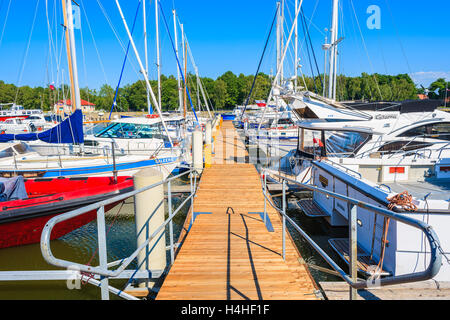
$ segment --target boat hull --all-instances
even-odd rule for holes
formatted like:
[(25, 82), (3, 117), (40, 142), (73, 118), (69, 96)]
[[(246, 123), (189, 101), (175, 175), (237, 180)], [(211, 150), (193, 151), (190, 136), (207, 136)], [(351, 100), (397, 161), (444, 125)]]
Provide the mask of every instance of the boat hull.
[[(75, 191), (69, 191), (58, 194), (21, 200), (11, 201), (0, 203), (0, 249), (5, 248), (31, 244), (39, 242), (43, 228), (50, 219), (58, 215), (122, 194), (129, 192), (133, 190), (133, 179), (128, 177), (120, 177), (121, 181), (116, 185), (112, 184), (104, 187), (100, 186), (94, 186), (84, 189), (78, 189), (83, 179), (76, 179), (77, 183), (73, 186)], [(96, 210), (94, 210), (57, 224), (53, 230), (51, 236), (51, 240), (56, 239), (79, 228), (92, 221), (96, 218)], [(45, 181), (38, 181), (37, 183), (41, 182), (44, 189), (47, 185), (53, 181), (59, 185), (70, 180), (74, 181), (74, 179), (52, 179)], [(121, 202), (116, 202), (104, 207), (105, 211), (110, 210)], [(92, 180), (97, 178), (85, 178)], [(105, 180), (111, 178), (99, 178)]]

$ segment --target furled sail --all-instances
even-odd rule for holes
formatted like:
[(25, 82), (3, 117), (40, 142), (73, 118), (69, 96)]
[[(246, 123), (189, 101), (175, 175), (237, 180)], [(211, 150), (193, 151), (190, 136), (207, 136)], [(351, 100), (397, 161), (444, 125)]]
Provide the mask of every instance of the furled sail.
[(55, 144), (60, 143), (80, 144), (84, 143), (83, 122), (82, 110), (76, 110), (72, 115), (56, 126), (46, 131), (38, 133), (18, 134), (0, 134), (0, 142), (21, 141), (33, 141), (40, 140), (44, 142)]

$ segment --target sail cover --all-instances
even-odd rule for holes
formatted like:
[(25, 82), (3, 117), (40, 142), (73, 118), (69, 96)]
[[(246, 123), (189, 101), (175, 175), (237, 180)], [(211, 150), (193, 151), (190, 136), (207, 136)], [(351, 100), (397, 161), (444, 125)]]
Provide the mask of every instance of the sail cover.
[(61, 143), (80, 144), (84, 143), (83, 122), (83, 116), (81, 110), (76, 110), (74, 113), (58, 125), (46, 131), (38, 133), (18, 134), (0, 134), (0, 142), (21, 141), (33, 141), (40, 140), (45, 142), (54, 144)]

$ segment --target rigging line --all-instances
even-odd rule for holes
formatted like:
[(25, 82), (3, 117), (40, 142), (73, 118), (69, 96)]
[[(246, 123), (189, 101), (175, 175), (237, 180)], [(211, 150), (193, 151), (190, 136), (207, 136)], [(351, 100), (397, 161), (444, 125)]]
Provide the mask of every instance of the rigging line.
[(88, 15), (87, 15), (83, 1), (84, 0), (81, 0), (81, 6), (83, 10), (83, 12), (85, 16), (89, 31), (92, 38), (94, 47), (96, 51), (98, 60), (104, 76), (107, 85), (108, 84), (109, 84), (103, 63), (95, 40), (94, 36), (89, 20)]
[(11, 4), (12, 0), (9, 0), (9, 2), (6, 15), (5, 17), (5, 21), (3, 26), (2, 31), (0, 38), (0, 48), (3, 40), (4, 34), (6, 27), (10, 11)]
[[(312, 75), (315, 93), (316, 93), (317, 95), (318, 91), (315, 80), (315, 76), (312, 64), (312, 62), (308, 45), (306, 45), (306, 49), (308, 57), (308, 61), (309, 61), (310, 68)], [(305, 38), (305, 40), (307, 36), (305, 28), (305, 21), (302, 19), (301, 18), (302, 23), (302, 27), (304, 34)]]
[[(241, 120), (245, 113), (252, 94), (254, 89), (261, 65), (263, 61), (265, 54), (269, 41), (270, 40), (274, 25), (275, 24), (279, 9), (278, 5), (271, 25), (268, 37), (267, 37), (265, 45), (258, 66), (256, 73), (254, 77), (252, 86), (249, 94), (246, 100), (245, 105), (240, 118)], [(266, 102), (269, 103), (269, 101)]]
[[(51, 25), (49, 17), (48, 2), (48, 0), (45, 1), (46, 11), (46, 20), (48, 29), (49, 45), (48, 57), (47, 66), (47, 74), (48, 80), (50, 83), (50, 78), (48, 74), (48, 68), (49, 60), (51, 65), (50, 68), (52, 72), (51, 73), (51, 80), (53, 84), (54, 82), (54, 76), (53, 72), (54, 68), (53, 61), (53, 54), (54, 56), (55, 60), (57, 60), (57, 55), (56, 51), (54, 47), (54, 39)], [(53, 19), (55, 19), (55, 16), (53, 16)], [(55, 52), (53, 53), (53, 49)]]
[[(199, 98), (204, 95), (202, 94), (205, 90), (202, 85), (200, 80), (200, 76), (197, 65), (196, 65), (192, 52), (189, 42), (186, 35), (185, 36), (186, 44), (189, 54), (190, 58), (194, 68), (195, 74), (196, 72), (196, 77), (201, 87), (201, 88), (197, 88), (197, 92), (200, 89), (200, 92), (198, 92), (198, 98)], [(203, 98), (203, 99), (206, 105), (204, 106), (209, 110), (207, 110), (210, 116), (211, 114), (209, 108), (208, 103), (204, 97)]]
[(211, 100), (207, 90), (206, 91), (206, 86), (205, 86), (201, 77), (199, 78), (200, 80), (201, 85), (205, 88), (204, 90), (208, 100), (210, 106), (213, 112), (215, 111), (214, 108), (214, 107)]
[[(116, 105), (118, 95), (124, 71), (128, 56), (131, 43), (131, 41), (129, 40), (127, 49), (122, 67), (118, 83), (113, 101), (110, 112), (109, 116), (109, 120), (111, 120), (112, 113), (114, 108)], [(131, 31), (131, 35), (133, 35), (139, 11), (141, 5), (141, 1), (139, 1), (136, 11), (134, 20)]]
[[(291, 66), (295, 71), (295, 64), (294, 59), (295, 61), (293, 50), (294, 52), (294, 48), (291, 46), (290, 45), (287, 51), (287, 55), (289, 55), (290, 59), (291, 60), (287, 59), (286, 60), (294, 62), (292, 66), (288, 63), (287, 62), (284, 66), (284, 72), (286, 75), (286, 70), (290, 69)], [(287, 36), (288, 35), (284, 34), (284, 40), (287, 41)], [(287, 28), (289, 28), (289, 26), (285, 20)]]
[(162, 6), (159, 0), (155, 0), (159, 2), (159, 8), (162, 14), (164, 22), (168, 35), (169, 36), (173, 51), (174, 51), (178, 66), (184, 83), (186, 87), (187, 96), (188, 96), (190, 104), (197, 122), (198, 123), (200, 122), (199, 121), (194, 107), (192, 101), (190, 93), (188, 88), (187, 87), (187, 83), (182, 69), (178, 58), (176, 56), (176, 52), (172, 37), (167, 22)]
[[(320, 72), (317, 61), (314, 48), (313, 47), (309, 31), (309, 27), (306, 27), (307, 36), (308, 35), (309, 42), (314, 59), (318, 75), (322, 88), (323, 86), (323, 82), (321, 77)], [(305, 25), (306, 26), (306, 21), (304, 13), (302, 7), (301, 12), (302, 19)]]
[[(59, 57), (55, 57), (57, 60), (57, 72), (56, 85), (59, 86), (64, 86), (63, 70), (61, 70), (61, 66), (62, 54), (63, 50), (60, 50), (59, 55)], [(61, 33), (60, 48), (62, 48), (64, 41), (65, 36), (64, 32)], [(58, 89), (58, 98), (59, 100), (59, 95), (60, 93)], [(63, 100), (64, 98), (64, 93), (63, 95)]]
[(31, 40), (33, 33), (37, 16), (40, 0), (38, 0), (36, 4), (32, 26), (30, 31), (27, 45), (25, 53), (21, 70), (19, 74), (19, 78), (17, 84), (17, 88), (15, 97), (14, 102), (15, 104), (17, 101), (18, 96), (20, 89), (20, 85), (22, 80), (23, 74), (25, 67), (31, 42)]
[[(362, 84), (366, 83), (364, 84), (369, 88), (370, 96), (371, 97), (373, 97), (372, 90), (366, 77), (363, 77), (363, 74), (361, 73)], [(357, 56), (359, 57), (363, 56), (363, 51), (362, 46), (359, 41), (355, 41), (359, 52), (358, 52)], [(353, 31), (353, 34), (357, 34), (356, 28), (353, 15), (352, 17), (351, 15), (351, 19)], [(363, 88), (360, 84), (360, 90), (361, 88), (360, 95), (361, 95), (360, 98), (361, 99), (365, 98)], [(363, 66), (361, 59), (358, 59), (359, 65), (360, 65), (360, 69), (362, 70), (364, 69)], [(354, 94), (352, 98), (353, 100), (354, 98)]]
[[(309, 29), (311, 25), (311, 24), (317, 10), (318, 4), (319, 1), (317, 0), (315, 4), (315, 6), (313, 10), (313, 14), (312, 12), (311, 17), (312, 18), (308, 19), (310, 22), (310, 24), (308, 26)], [(306, 39), (307, 38), (304, 38), (301, 43), (299, 49), (299, 51), (302, 51), (304, 43), (305, 43)], [(303, 11), (303, 8), (302, 9)]]
[[(289, 68), (291, 66), (294, 74), (295, 72), (296, 61), (295, 60), (293, 50), (294, 52), (294, 45), (293, 45), (289, 47), (288, 52), (290, 57), (290, 61), (294, 62), (293, 63), (292, 66), (288, 65), (286, 63), (285, 68), (286, 66), (285, 70)], [(293, 25), (293, 21), (292, 16), (290, 11), (289, 6), (286, 6), (286, 10), (288, 13), (288, 15), (291, 20), (291, 21)], [(285, 17), (284, 22), (288, 31), (289, 29), (289, 25), (287, 20)], [(284, 33), (284, 41), (288, 42), (287, 41), (287, 35), (288, 34)]]
[(87, 99), (89, 103), (91, 102), (90, 97), (90, 93), (88, 81), (86, 64), (85, 51), (83, 36), (83, 31), (81, 21), (80, 22), (80, 30), (82, 53), (83, 69), (84, 73), (84, 77), (86, 85), (87, 95)]
[(389, 1), (385, 1), (388, 7), (388, 8), (394, 28), (396, 32), (397, 38), (399, 42), (403, 55), (406, 61), (407, 66), (410, 73), (411, 75), (412, 73), (412, 71), (410, 66), (409, 61), (406, 55), (406, 53), (400, 38), (398, 29), (395, 23), (395, 22), (390, 5), (388, 2)]
[[(120, 38), (117, 31), (114, 26), (109, 16), (103, 6), (99, 0), (96, 0), (98, 5), (99, 5), (100, 9), (108, 23), (114, 35), (118, 41), (120, 46), (122, 49), (123, 53), (126, 53), (126, 49), (124, 44)], [(136, 67), (132, 60), (130, 60), (130, 63), (136, 75), (137, 75), (141, 74), (138, 72)]]
[(366, 44), (364, 37), (362, 33), (361, 27), (359, 23), (359, 21), (357, 17), (355, 8), (354, 7), (353, 0), (350, 0), (357, 24), (364, 47), (369, 63), (371, 67), (376, 86), (380, 96), (381, 100), (383, 100), (383, 97), (379, 86), (378, 81), (374, 73), (374, 70), (372, 62), (370, 58)]

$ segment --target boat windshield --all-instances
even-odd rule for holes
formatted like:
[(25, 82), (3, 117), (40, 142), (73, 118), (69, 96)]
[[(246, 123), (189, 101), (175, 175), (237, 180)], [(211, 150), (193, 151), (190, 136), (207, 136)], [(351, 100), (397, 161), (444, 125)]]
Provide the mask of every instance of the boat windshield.
[(22, 143), (17, 144), (12, 147), (16, 152), (18, 154), (24, 154), (28, 153), (33, 152), (33, 151), (30, 146), (22, 142)]
[(371, 135), (367, 133), (356, 132), (346, 131), (325, 131), (325, 140), (326, 150), (327, 156), (343, 157), (347, 157), (354, 156), (359, 150), (371, 137)]
[(348, 131), (332, 131), (312, 130), (304, 129), (303, 132), (300, 128), (299, 138), (300, 137), (299, 150), (312, 156), (351, 157), (355, 155), (359, 150), (372, 136), (368, 133)]
[(158, 123), (150, 125), (145, 124), (123, 123), (114, 123), (109, 126), (97, 134), (96, 137), (105, 138), (110, 138), (133, 139), (150, 139), (154, 138), (163, 139), (161, 134), (162, 128), (161, 123)]

